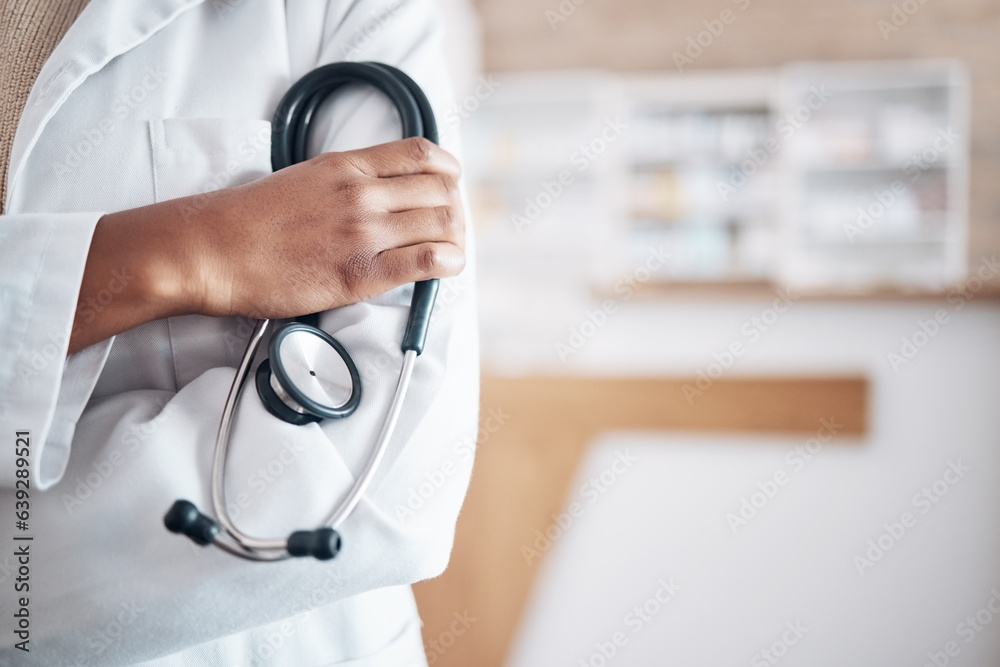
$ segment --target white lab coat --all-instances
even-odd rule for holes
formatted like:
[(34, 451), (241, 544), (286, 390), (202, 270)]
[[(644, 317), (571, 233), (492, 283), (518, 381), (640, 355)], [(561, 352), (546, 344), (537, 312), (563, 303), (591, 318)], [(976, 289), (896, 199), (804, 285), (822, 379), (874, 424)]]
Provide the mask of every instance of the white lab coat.
[[(450, 555), (456, 518), (469, 481), (477, 420), (478, 360), (471, 270), (445, 283), (397, 430), (374, 484), (343, 528), (344, 551), (329, 564), (298, 559), (275, 564), (248, 563), (166, 532), (161, 518), (175, 499), (184, 497), (209, 510), (210, 461), (220, 412), (252, 321), (191, 316), (153, 322), (64, 359), (92, 231), (101, 214), (241, 183), (269, 174), (269, 117), (292, 81), (319, 64), (342, 60), (375, 60), (397, 65), (416, 79), (440, 112), (450, 103), (438, 21), (428, 0), (92, 0), (44, 66), (31, 92), (13, 143), (5, 216), (0, 221), (0, 613), (0, 665), (227, 665), (424, 665), (418, 619), (408, 584), (441, 573)], [(404, 287), (367, 302), (324, 314), (321, 323), (353, 353), (364, 381), (364, 401), (352, 418), (299, 428), (267, 415), (251, 386), (244, 395), (227, 471), (229, 498), (237, 523), (252, 534), (274, 537), (317, 525), (348, 487), (368, 456), (398, 374), (401, 338), (411, 287)], [(358, 147), (399, 138), (398, 120), (388, 104), (369, 90), (342, 93), (323, 113), (313, 136), (314, 152)], [(30, 654), (17, 651), (10, 621), (19, 606), (13, 587), (19, 570), (12, 545), (30, 544)], [(15, 530), (15, 431), (30, 429), (30, 520), (26, 532)], [(90, 309), (107, 302), (131, 275), (124, 265)], [(13, 542), (13, 536), (33, 535), (32, 542)]]

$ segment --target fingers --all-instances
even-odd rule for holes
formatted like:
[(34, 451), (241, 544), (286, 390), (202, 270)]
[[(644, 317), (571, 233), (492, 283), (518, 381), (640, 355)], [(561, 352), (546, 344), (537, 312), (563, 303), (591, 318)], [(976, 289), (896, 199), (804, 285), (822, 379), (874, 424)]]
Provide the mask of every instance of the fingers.
[(363, 173), (378, 178), (388, 178), (416, 174), (445, 174), (457, 180), (461, 172), (458, 161), (448, 152), (426, 139), (417, 137), (343, 153), (341, 155)]
[(386, 281), (386, 289), (416, 281), (457, 276), (465, 266), (465, 254), (461, 248), (451, 243), (441, 243), (428, 242), (385, 251), (376, 258), (377, 273)]
[(465, 232), (464, 218), (460, 207), (440, 206), (432, 208), (427, 208), (387, 214), (385, 228), (390, 236), (392, 246), (397, 248), (427, 242), (447, 242), (464, 249)]
[(457, 181), (449, 175), (439, 174), (419, 174), (374, 180), (370, 183), (372, 200), (372, 204), (386, 211), (395, 212), (415, 209), (448, 206), (460, 207)]

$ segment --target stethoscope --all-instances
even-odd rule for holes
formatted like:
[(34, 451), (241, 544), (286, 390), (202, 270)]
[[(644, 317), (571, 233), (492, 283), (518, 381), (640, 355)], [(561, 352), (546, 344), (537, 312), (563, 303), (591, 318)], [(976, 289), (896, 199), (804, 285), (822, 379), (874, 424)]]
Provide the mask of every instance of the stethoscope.
[[(357, 506), (376, 473), (394, 431), (417, 358), (421, 354), (438, 288), (437, 279), (415, 283), (401, 348), (404, 354), (396, 389), (375, 444), (359, 477), (319, 529), (294, 531), (287, 539), (263, 539), (244, 534), (232, 521), (225, 502), (225, 473), (230, 435), (239, 402), (251, 365), (270, 322), (265, 318), (257, 322), (238, 367), (223, 410), (214, 451), (211, 493), (215, 520), (201, 512), (188, 500), (177, 500), (163, 519), (168, 530), (186, 535), (201, 546), (212, 544), (235, 556), (256, 561), (276, 561), (291, 557), (311, 556), (320, 560), (334, 559), (342, 546), (338, 529)], [(333, 337), (316, 326), (316, 315), (281, 326), (273, 335), (269, 346), (270, 358), (262, 361), (255, 374), (257, 391), (268, 412), (286, 422), (298, 425), (350, 416), (360, 404), (362, 390), (358, 369), (346, 349)], [(390, 99), (400, 116), (404, 138), (421, 136), (438, 143), (436, 122), (426, 95), (408, 75), (391, 66), (373, 62), (328, 64), (305, 75), (283, 97), (275, 113), (272, 128), (272, 167), (275, 171), (305, 160), (310, 125), (316, 110), (326, 98), (347, 84), (362, 83), (375, 87)]]

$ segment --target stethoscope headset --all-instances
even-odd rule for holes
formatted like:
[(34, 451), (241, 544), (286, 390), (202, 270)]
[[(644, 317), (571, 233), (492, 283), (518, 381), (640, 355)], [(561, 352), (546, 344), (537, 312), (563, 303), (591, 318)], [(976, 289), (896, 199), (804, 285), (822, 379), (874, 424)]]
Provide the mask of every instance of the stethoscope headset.
[[(254, 561), (274, 561), (307, 555), (323, 561), (335, 558), (341, 547), (339, 528), (360, 501), (376, 473), (395, 428), (416, 361), (422, 350), (439, 283), (436, 279), (415, 283), (402, 344), (403, 361), (395, 391), (375, 444), (362, 471), (342, 501), (333, 510), (319, 529), (294, 531), (287, 539), (261, 539), (244, 534), (231, 520), (225, 501), (225, 471), (231, 430), (239, 402), (251, 365), (270, 322), (264, 318), (257, 322), (238, 367), (223, 410), (214, 451), (211, 492), (215, 520), (199, 511), (191, 501), (177, 500), (163, 519), (168, 530), (186, 535), (199, 546), (213, 545), (235, 556)], [(361, 400), (362, 388), (357, 367), (345, 347), (319, 327), (316, 314), (297, 319), (274, 332), (269, 345), (270, 357), (259, 365), (255, 377), (257, 391), (267, 410), (278, 419), (297, 425), (347, 417), (356, 410)], [(393, 66), (370, 62), (343, 62), (321, 66), (298, 80), (280, 101), (272, 125), (272, 167), (274, 172), (307, 159), (308, 132), (315, 112), (328, 97), (348, 84), (364, 83), (377, 89), (388, 97), (400, 115), (403, 138), (421, 136), (438, 143), (436, 120), (425, 94), (409, 76)]]

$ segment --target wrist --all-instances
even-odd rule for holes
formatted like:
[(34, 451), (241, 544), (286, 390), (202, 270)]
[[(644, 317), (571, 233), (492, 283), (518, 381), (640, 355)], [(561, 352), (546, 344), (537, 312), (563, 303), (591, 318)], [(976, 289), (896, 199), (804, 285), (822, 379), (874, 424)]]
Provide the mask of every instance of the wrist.
[(145, 245), (149, 253), (144, 262), (143, 290), (151, 301), (160, 304), (165, 316), (175, 316), (191, 314), (205, 314), (205, 283), (202, 257), (204, 250), (204, 241), (201, 237), (198, 221), (192, 218), (189, 207), (183, 199), (164, 202), (153, 206), (157, 209), (146, 231), (152, 242)]
[(222, 317), (234, 314), (228, 265), (226, 259), (233, 249), (232, 245), (239, 242), (227, 237), (222, 230), (229, 229), (232, 219), (245, 219), (247, 213), (237, 209), (239, 202), (228, 189), (166, 202), (170, 208), (168, 232), (172, 238), (168, 255), (160, 258), (162, 265), (155, 272), (151, 286), (165, 302), (173, 304), (174, 309), (189, 314)]
[(142, 319), (146, 321), (199, 312), (201, 302), (195, 272), (195, 262), (191, 252), (194, 246), (184, 225), (178, 223), (171, 201), (104, 216), (95, 232), (95, 244), (101, 240), (98, 236), (114, 238), (116, 261), (110, 262), (105, 271), (117, 272), (129, 285), (123, 301), (142, 314)]

